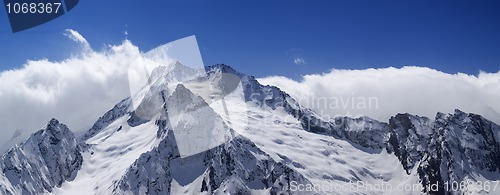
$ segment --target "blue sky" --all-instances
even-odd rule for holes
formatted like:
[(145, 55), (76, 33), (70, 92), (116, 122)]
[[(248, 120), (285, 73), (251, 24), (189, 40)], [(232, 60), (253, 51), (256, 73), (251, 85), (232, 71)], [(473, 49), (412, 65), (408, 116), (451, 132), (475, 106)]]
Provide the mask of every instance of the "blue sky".
[[(84, 36), (95, 50), (99, 50), (106, 44), (120, 44), (125, 37), (124, 32), (128, 31), (128, 38), (144, 52), (162, 44), (191, 35), (196, 35), (205, 64), (225, 63), (233, 66), (239, 71), (259, 77), (273, 75), (280, 75), (297, 78), (304, 74), (327, 72), (330, 68), (345, 69), (358, 69), (412, 65), (425, 66), (450, 73), (463, 72), (476, 75), (480, 70), (491, 72), (500, 71), (500, 1), (492, 1), (486, 0), (474, 1), (451, 0), (447, 1), (408, 0), (386, 1), (328, 1), (324, 0), (308, 1), (179, 1), (134, 1), (130, 0), (118, 1), (94, 1), (82, 0), (72, 11), (59, 18), (38, 27), (14, 34), (10, 29), (5, 9), (0, 9), (0, 70), (19, 68), (26, 60), (46, 58), (53, 60), (65, 59), (78, 49), (78, 45), (62, 35), (65, 29), (74, 29)], [(297, 64), (293, 62), (299, 58), (304, 61)]]

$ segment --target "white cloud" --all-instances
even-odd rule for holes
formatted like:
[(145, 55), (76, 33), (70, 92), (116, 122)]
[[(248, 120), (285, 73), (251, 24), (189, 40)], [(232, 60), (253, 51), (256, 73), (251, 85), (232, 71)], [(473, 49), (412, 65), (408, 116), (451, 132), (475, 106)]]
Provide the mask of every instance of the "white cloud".
[(298, 65), (305, 64), (306, 64), (306, 61), (302, 58), (297, 57), (295, 58), (294, 59), (294, 63)]
[(456, 109), (480, 114), (493, 121), (500, 124), (500, 73), (489, 73), (481, 72), (478, 76), (463, 74), (449, 74), (425, 67), (411, 67), (395, 68), (356, 70), (336, 70), (320, 75), (306, 75), (298, 82), (285, 77), (276, 76), (258, 79), (261, 83), (277, 86), (288, 93), (302, 104), (315, 110), (326, 117), (343, 115), (356, 116), (365, 115), (379, 120), (386, 121), (397, 113), (408, 113), (426, 116), (433, 119), (437, 112), (449, 113)]
[(1, 130), (0, 145), (13, 136), (14, 131), (23, 130), (23, 137), (39, 129), (53, 117), (68, 125), (74, 131), (80, 131), (87, 130), (96, 120), (116, 103), (130, 95), (128, 83), (127, 70), (131, 62), (142, 56), (137, 47), (127, 40), (116, 46), (109, 46), (101, 51), (94, 51), (90, 49), (89, 44), (84, 37), (74, 30), (69, 30), (64, 34), (87, 48), (82, 51), (86, 55), (80, 55), (58, 62), (46, 60), (29, 61), (18, 69), (5, 71), (0, 73), (0, 117)]
[[(1, 133), (5, 136), (0, 136), (0, 153), (18, 141), (22, 141), (31, 133), (40, 129), (52, 118), (57, 118), (74, 132), (80, 132), (88, 130), (98, 118), (124, 98), (129, 97), (132, 89), (129, 85), (129, 74), (136, 75), (143, 73), (145, 67), (155, 67), (159, 65), (167, 65), (177, 61), (183, 62), (192, 67), (204, 67), (194, 35), (158, 47), (146, 53), (142, 53), (137, 46), (126, 40), (119, 45), (106, 46), (102, 51), (94, 51), (87, 40), (75, 30), (68, 29), (64, 35), (83, 46), (82, 50), (68, 59), (61, 61), (50, 61), (46, 59), (33, 61), (29, 61), (18, 69), (0, 72), (0, 115)], [(21, 136), (13, 136), (16, 132), (22, 132)], [(137, 71), (137, 64), (141, 65), (141, 71)], [(8, 140), (13, 137), (17, 137), (16, 140)], [(136, 65), (134, 70), (131, 65)]]
[[(260, 83), (276, 85), (296, 98), (304, 105), (312, 108), (326, 115), (366, 115), (384, 121), (397, 113), (406, 112), (432, 117), (438, 112), (451, 112), (456, 108), (481, 114), (500, 124), (500, 73), (481, 73), (477, 76), (462, 74), (448, 74), (427, 68), (417, 67), (405, 67), (400, 69), (393, 68), (358, 70), (334, 70), (322, 75), (307, 75), (299, 82), (283, 77), (271, 77), (259, 79)], [(101, 51), (93, 51), (85, 38), (76, 31), (67, 29), (65, 35), (83, 46), (82, 54), (59, 62), (46, 60), (29, 61), (19, 69), (0, 72), (0, 117), (1, 131), (0, 144), (11, 138), (16, 130), (22, 130), (24, 136), (39, 129), (53, 117), (68, 125), (74, 131), (87, 130), (101, 115), (122, 99), (130, 95), (127, 76), (130, 63), (144, 57), (137, 46), (126, 40), (119, 45), (109, 46)], [(147, 59), (166, 60), (161, 56), (151, 57)], [(373, 96), (378, 102), (369, 102)]]
[(86, 39), (78, 32), (72, 29), (66, 29), (64, 35), (68, 37), (74, 41), (79, 43), (86, 49), (90, 49), (90, 45)]

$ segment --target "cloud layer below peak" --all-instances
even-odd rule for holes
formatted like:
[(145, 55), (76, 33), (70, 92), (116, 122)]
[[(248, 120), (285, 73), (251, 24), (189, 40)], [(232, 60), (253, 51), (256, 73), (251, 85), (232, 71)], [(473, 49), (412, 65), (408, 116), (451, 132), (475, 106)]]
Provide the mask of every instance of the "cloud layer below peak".
[(3, 135), (0, 139), (0, 149), (4, 150), (14, 143), (6, 143), (15, 132), (22, 132), (22, 137), (28, 137), (30, 133), (42, 128), (51, 118), (56, 118), (67, 125), (74, 131), (88, 130), (95, 120), (119, 101), (130, 96), (127, 73), (130, 63), (142, 55), (138, 47), (126, 40), (119, 45), (109, 46), (101, 51), (93, 51), (84, 37), (74, 30), (67, 30), (64, 34), (82, 46), (82, 50), (76, 52), (77, 55), (62, 61), (52, 61), (45, 59), (28, 62), (18, 69), (0, 72), (0, 117), (1, 131)]
[(190, 36), (162, 45), (145, 53), (141, 52), (137, 46), (126, 40), (117, 45), (109, 45), (100, 51), (93, 50), (86, 38), (74, 30), (68, 29), (63, 34), (81, 46), (70, 58), (60, 61), (51, 61), (46, 59), (29, 61), (17, 69), (0, 72), (0, 116), (1, 132), (4, 136), (0, 137), (0, 152), (4, 151), (14, 144), (23, 140), (33, 132), (39, 130), (52, 118), (57, 118), (75, 132), (82, 132), (89, 129), (97, 119), (123, 99), (130, 96), (146, 85), (151, 71), (159, 65), (167, 66), (177, 61), (184, 63), (192, 67), (204, 67), (200, 55), (195, 36)]
[(332, 69), (329, 73), (306, 75), (299, 81), (279, 76), (274, 76), (258, 79), (262, 84), (275, 85), (288, 93), (303, 105), (316, 111), (325, 117), (346, 116), (368, 116), (382, 121), (386, 121), (397, 113), (409, 113), (434, 118), (437, 112), (451, 113), (455, 109), (480, 114), (500, 125), (500, 77), (500, 73), (490, 73), (480, 72), (477, 76), (460, 73), (450, 74), (424, 67), (407, 66), (400, 68), (390, 68), (355, 70), (344, 70)]

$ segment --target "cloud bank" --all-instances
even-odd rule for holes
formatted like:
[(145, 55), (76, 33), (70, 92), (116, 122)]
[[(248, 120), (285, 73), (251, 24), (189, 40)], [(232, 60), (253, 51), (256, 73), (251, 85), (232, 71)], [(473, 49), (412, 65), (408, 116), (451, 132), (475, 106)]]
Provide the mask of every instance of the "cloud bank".
[[(123, 41), (120, 45), (111, 45), (100, 51), (92, 50), (87, 40), (75, 30), (67, 30), (64, 34), (82, 46), (82, 50), (77, 52), (78, 55), (62, 61), (37, 60), (28, 62), (18, 69), (0, 72), (0, 115), (1, 133), (5, 136), (0, 136), (0, 150), (4, 150), (16, 142), (8, 139), (21, 140), (47, 123), (50, 118), (57, 118), (74, 131), (85, 131), (105, 112), (112, 108), (116, 103), (130, 95), (130, 88), (128, 84), (128, 73), (131, 62), (153, 60), (155, 64), (159, 60), (166, 60), (159, 54), (155, 56), (147, 56), (128, 40)], [(457, 108), (467, 112), (479, 113), (500, 125), (500, 73), (489, 73), (481, 72), (478, 76), (463, 74), (449, 74), (423, 67), (404, 67), (399, 69), (395, 68), (357, 70), (336, 70), (320, 75), (306, 75), (300, 82), (284, 77), (276, 76), (258, 79), (261, 83), (278, 86), (300, 102), (304, 106), (312, 108), (324, 116), (358, 116), (363, 115), (384, 121), (397, 113), (409, 113), (432, 117), (438, 112), (451, 112)]]
[[(118, 102), (130, 95), (127, 76), (127, 69), (130, 63), (141, 56), (139, 49), (126, 39), (120, 45), (108, 46), (101, 51), (93, 51), (84, 37), (74, 30), (67, 30), (65, 35), (83, 46), (82, 51), (78, 51), (77, 55), (63, 61), (55, 61), (43, 60), (29, 61), (18, 69), (0, 72), (0, 119), (1, 129), (0, 146), (13, 136), (15, 132), (22, 132), (24, 137), (41, 128), (53, 117), (68, 125), (73, 131), (81, 131), (86, 130), (105, 112)], [(1, 149), (5, 150), (7, 146), (3, 145)]]
[(71, 57), (62, 61), (37, 60), (28, 62), (18, 69), (0, 72), (0, 116), (1, 132), (4, 136), (0, 136), (0, 152), (4, 151), (41, 128), (52, 118), (57, 118), (74, 132), (82, 132), (88, 130), (95, 121), (118, 102), (136, 92), (146, 84), (152, 70), (161, 65), (169, 65), (175, 62), (180, 62), (191, 67), (204, 67), (198, 47), (195, 36), (186, 37), (160, 46), (145, 53), (141, 52), (138, 47), (132, 44), (129, 40), (124, 40), (120, 45), (110, 45), (99, 51), (94, 51), (87, 40), (75, 30), (68, 29), (63, 34), (83, 47)]
[(356, 70), (341, 70), (333, 69), (330, 73), (307, 75), (303, 76), (302, 81), (295, 81), (285, 77), (275, 76), (257, 79), (263, 84), (275, 85), (288, 93), (303, 105), (316, 111), (325, 117), (344, 116), (368, 116), (382, 121), (386, 121), (397, 113), (410, 113), (428, 117), (433, 119), (437, 112), (451, 113), (455, 109), (480, 114), (500, 125), (500, 73), (490, 73), (480, 72), (477, 76), (460, 73), (454, 74), (448, 74), (431, 68), (408, 66), (409, 67)]

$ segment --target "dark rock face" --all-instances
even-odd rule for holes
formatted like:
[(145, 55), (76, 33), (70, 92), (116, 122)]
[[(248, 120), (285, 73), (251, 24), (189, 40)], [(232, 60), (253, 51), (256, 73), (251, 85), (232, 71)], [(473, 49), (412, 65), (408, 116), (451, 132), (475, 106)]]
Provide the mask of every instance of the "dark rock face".
[(174, 136), (171, 130), (161, 142), (159, 146), (153, 150), (144, 154), (129, 168), (124, 176), (120, 180), (115, 182), (115, 187), (114, 192), (118, 194), (125, 192), (153, 194), (165, 194), (171, 193), (171, 184), (173, 179), (181, 185), (188, 184), (199, 190), (191, 193), (197, 193), (206, 192), (211, 194), (220, 192), (234, 194), (246, 194), (250, 193), (252, 189), (257, 190), (267, 189), (274, 194), (291, 193), (290, 188), (290, 182), (294, 181), (298, 183), (309, 183), (302, 175), (281, 163), (274, 161), (272, 158), (262, 151), (252, 142), (243, 137), (237, 137), (226, 143), (210, 150), (192, 156), (181, 158), (178, 152)]
[[(203, 192), (210, 194), (216, 193), (233, 194), (248, 194), (253, 190), (266, 190), (275, 194), (290, 193), (290, 183), (294, 181), (300, 184), (309, 182), (302, 175), (283, 164), (275, 161), (267, 154), (261, 150), (252, 142), (246, 138), (235, 134), (222, 120), (215, 120), (215, 112), (200, 98), (194, 95), (182, 85), (178, 85), (176, 89), (167, 101), (167, 110), (174, 113), (180, 110), (193, 109), (203, 107), (207, 109), (206, 115), (213, 115), (211, 122), (219, 122), (223, 125), (213, 127), (226, 127), (224, 133), (228, 140), (213, 148), (188, 156), (182, 156), (179, 150), (180, 146), (175, 138), (176, 132), (168, 121), (158, 121), (159, 127), (158, 135), (162, 139), (157, 147), (151, 151), (143, 154), (130, 166), (123, 177), (119, 180), (114, 182), (114, 193), (119, 194), (130, 192), (137, 194), (167, 194), (172, 193), (172, 183), (177, 183), (181, 186), (189, 185), (191, 190), (196, 189), (196, 191), (182, 192), (190, 194), (197, 194)], [(195, 143), (189, 147), (196, 147)], [(206, 129), (207, 133), (212, 129)], [(190, 140), (179, 140), (185, 142)], [(184, 117), (189, 117), (187, 113)]]
[(390, 119), (389, 123), (390, 131), (389, 145), (396, 155), (401, 162), (408, 174), (413, 168), (424, 156), (430, 141), (431, 121), (427, 117), (423, 117), (415, 116), (408, 114), (398, 114)]
[(19, 145), (12, 148), (2, 157), (1, 168), (6, 177), (14, 188), (20, 189), (20, 192), (24, 194), (31, 194), (47, 192), (51, 192), (52, 188), (61, 186), (63, 182), (74, 179), (78, 170), (80, 169), (83, 159), (81, 153), (81, 149), (77, 142), (74, 135), (65, 125), (60, 123), (56, 119), (52, 119), (45, 128), (35, 133), (27, 140)]
[[(75, 177), (82, 164), (82, 148), (79, 143), (95, 135), (122, 116), (129, 115), (128, 126), (133, 127), (153, 119), (149, 114), (163, 113), (162, 117), (155, 118), (158, 129), (156, 133), (159, 143), (155, 148), (142, 154), (109, 189), (118, 194), (129, 192), (136, 194), (169, 194), (173, 193), (196, 194), (200, 193), (215, 194), (248, 194), (256, 190), (262, 190), (271, 194), (292, 194), (289, 183), (311, 184), (302, 174), (280, 162), (276, 161), (260, 149), (250, 140), (242, 136), (238, 136), (224, 123), (229, 137), (228, 141), (207, 150), (185, 157), (180, 154), (181, 145), (175, 139), (176, 135), (168, 119), (168, 111), (183, 111), (207, 107), (207, 104), (179, 84), (178, 90), (186, 93), (175, 93), (167, 100), (165, 91), (155, 89), (147, 93), (144, 100), (135, 111), (131, 111), (131, 99), (127, 98), (118, 104), (99, 119), (81, 140), (76, 140), (72, 132), (64, 125), (55, 119), (51, 120), (45, 128), (33, 134), (29, 139), (5, 153), (0, 162), (0, 194), (35, 194), (49, 192)], [(357, 118), (339, 117), (332, 119), (324, 119), (310, 109), (302, 107), (289, 95), (276, 87), (260, 85), (254, 77), (244, 75), (225, 65), (216, 65), (206, 68), (209, 77), (215, 74), (219, 85), (226, 87), (223, 91), (230, 91), (236, 85), (224, 83), (238, 81), (243, 88), (245, 101), (250, 102), (259, 107), (273, 110), (282, 109), (300, 122), (305, 131), (330, 136), (347, 141), (357, 148), (368, 152), (379, 152), (385, 149), (397, 157), (408, 174), (418, 174), (425, 194), (454, 194), (446, 189), (445, 183), (461, 182), (466, 178), (473, 178), (478, 174), (489, 180), (500, 180), (500, 126), (476, 114), (470, 114), (457, 110), (452, 114), (438, 113), (434, 120), (424, 117), (407, 114), (398, 114), (390, 119), (387, 123), (364, 117)], [(437, 191), (430, 191), (426, 186), (438, 183)], [(180, 74), (167, 77), (175, 80), (186, 75)], [(183, 186), (190, 186), (180, 191), (172, 192)], [(222, 120), (209, 120), (205, 118), (201, 120), (224, 122)], [(289, 157), (280, 156), (283, 160)]]
[(116, 119), (129, 113), (128, 109), (131, 103), (131, 99), (130, 98), (126, 98), (117, 104), (110, 110), (107, 112), (97, 120), (84, 136), (83, 136), (81, 141), (84, 141), (98, 133), (101, 130), (110, 124)]
[(149, 152), (143, 154), (130, 166), (125, 174), (120, 181), (115, 181), (115, 187), (114, 192), (119, 194), (118, 191), (129, 191), (135, 194), (145, 193), (146, 194), (166, 194), (170, 193), (172, 177), (170, 175), (170, 163), (172, 159), (180, 157), (172, 131), (169, 131), (165, 138), (161, 141), (158, 147)]
[(409, 174), (416, 169), (420, 177), (421, 182), (425, 189), (426, 185), (438, 183), (438, 191), (424, 191), (433, 194), (445, 194), (444, 182), (462, 181), (464, 177), (480, 171), (492, 172), (495, 178), (487, 178), (493, 180), (500, 180), (500, 149), (499, 145), (500, 133), (500, 126), (476, 114), (468, 114), (458, 110), (449, 115), (438, 113), (434, 121), (426, 117), (416, 116), (408, 114), (399, 114), (391, 118), (388, 124), (365, 117), (358, 118), (340, 117), (333, 119), (323, 119), (312, 110), (302, 107), (289, 95), (276, 87), (260, 85), (253, 77), (244, 75), (225, 65), (216, 65), (208, 68), (209, 72), (226, 72), (235, 74), (239, 76), (244, 87), (245, 101), (251, 101), (262, 107), (266, 106), (272, 109), (280, 107), (299, 120), (306, 131), (331, 136), (348, 141), (366, 148), (377, 149), (383, 148), (397, 156), (405, 170)]
[(477, 173), (478, 170), (492, 172), (497, 174), (500, 173), (500, 152), (498, 138), (499, 126), (489, 121), (478, 115), (465, 113), (457, 109), (454, 114), (448, 114), (438, 113), (433, 124), (426, 118), (406, 114), (393, 117), (390, 122), (391, 130), (391, 135), (389, 143), (394, 153), (400, 160), (408, 174), (414, 166), (418, 166), (417, 170), (421, 180), (422, 185), (439, 184), (439, 191), (430, 191), (427, 193), (436, 194), (444, 194), (446, 189), (443, 183), (461, 182), (467, 176), (472, 177), (472, 173)]
[(362, 146), (367, 148), (380, 149), (385, 148), (387, 142), (389, 138), (389, 126), (385, 123), (380, 122), (376, 120), (366, 117), (354, 118), (344, 117), (336, 118), (332, 125), (337, 132), (342, 132), (343, 138)]

